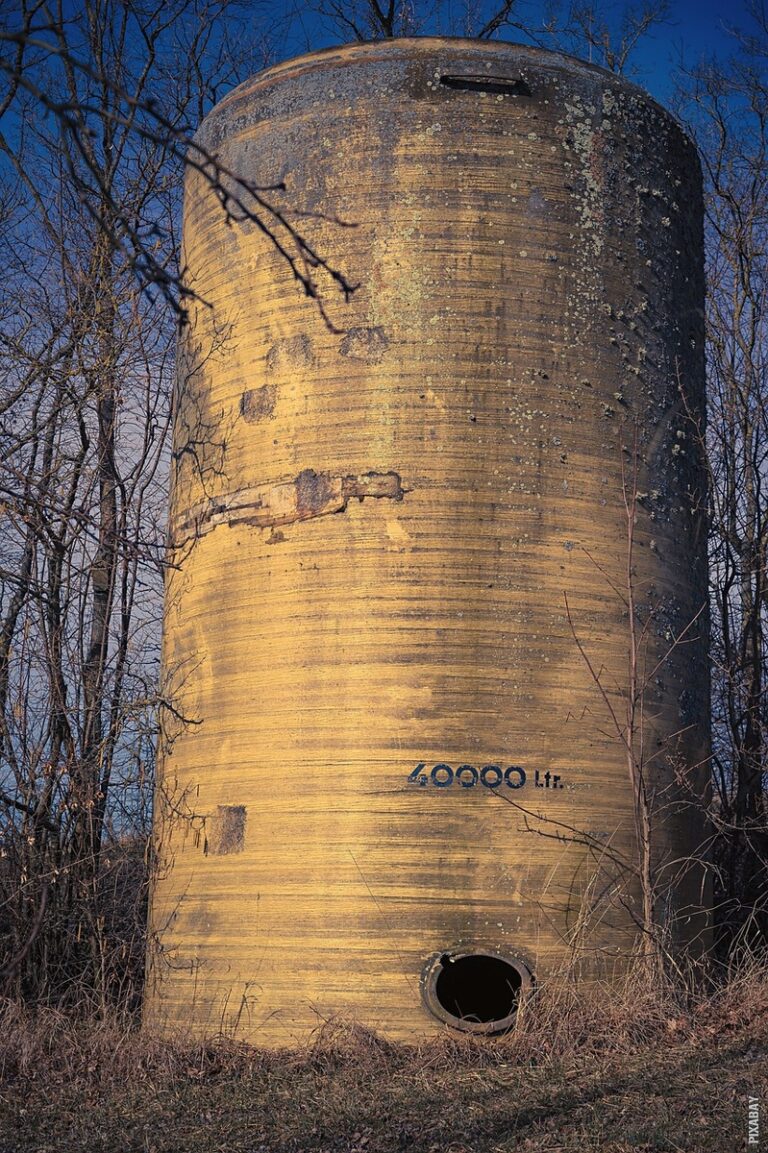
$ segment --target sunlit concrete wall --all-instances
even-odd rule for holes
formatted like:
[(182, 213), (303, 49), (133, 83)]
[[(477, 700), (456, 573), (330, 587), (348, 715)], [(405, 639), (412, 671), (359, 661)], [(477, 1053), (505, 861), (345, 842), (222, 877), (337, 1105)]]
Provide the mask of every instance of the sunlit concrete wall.
[[(229, 220), (204, 173), (188, 172), (184, 240), (192, 300), (181, 346), (164, 656), (166, 711), (161, 757), (148, 1022), (172, 1031), (233, 1029), (267, 1046), (305, 1039), (329, 1017), (351, 1017), (396, 1039), (442, 1031), (473, 1006), (435, 1004), (435, 972), (463, 954), (493, 956), (540, 982), (570, 966), (588, 976), (611, 977), (637, 949), (642, 911), (633, 773), (642, 775), (650, 803), (656, 916), (674, 947), (705, 940), (701, 808), (708, 754), (704, 486), (699, 450), (703, 390), (702, 219), (699, 164), (693, 147), (665, 111), (624, 80), (569, 58), (502, 43), (425, 39), (348, 47), (307, 56), (258, 75), (224, 99), (197, 137), (206, 154), (253, 185), (251, 193), (230, 181)], [(261, 194), (355, 290), (349, 304), (252, 191), (282, 184)], [(289, 263), (250, 215), (256, 214), (321, 290), (322, 310), (299, 291)]]

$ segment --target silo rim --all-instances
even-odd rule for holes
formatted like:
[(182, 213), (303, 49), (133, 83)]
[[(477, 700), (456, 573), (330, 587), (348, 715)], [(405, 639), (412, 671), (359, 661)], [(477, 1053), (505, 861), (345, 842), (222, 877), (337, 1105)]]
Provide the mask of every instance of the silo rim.
[(571, 74), (585, 74), (600, 79), (615, 88), (638, 97), (672, 123), (695, 149), (685, 128), (675, 115), (640, 86), (620, 75), (571, 54), (505, 40), (489, 40), (452, 36), (414, 36), (364, 41), (329, 46), (288, 59), (256, 73), (227, 93), (209, 112), (201, 123), (198, 133), (202, 132), (209, 119), (225, 112), (228, 107), (277, 82), (289, 81), (322, 67), (356, 63), (359, 59), (406, 58), (438, 49), (454, 50), (457, 57), (465, 53), (493, 55), (509, 58), (510, 50), (523, 62)]

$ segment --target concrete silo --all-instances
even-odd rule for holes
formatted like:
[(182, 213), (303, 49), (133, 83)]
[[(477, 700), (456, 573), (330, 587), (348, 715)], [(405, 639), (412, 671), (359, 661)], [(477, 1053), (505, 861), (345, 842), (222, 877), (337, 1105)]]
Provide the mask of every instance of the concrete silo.
[[(317, 52), (266, 71), (234, 91), (206, 119), (197, 141), (252, 189), (232, 184), (227, 214), (203, 172), (188, 172), (183, 245), (193, 299), (181, 343), (164, 658), (166, 717), (158, 795), (159, 873), (151, 905), (155, 940), (146, 1011), (152, 1024), (207, 1033), (231, 1026), (261, 1045), (293, 1043), (338, 1014), (403, 1040), (454, 1027), (493, 1033), (509, 1022), (518, 988), (574, 965), (587, 977), (609, 978), (637, 949), (643, 912), (637, 791), (643, 785), (653, 823), (647, 865), (654, 884), (655, 916), (674, 946), (699, 949), (706, 933), (700, 806), (708, 746), (704, 484), (698, 449), (703, 389), (702, 214), (696, 150), (664, 110), (626, 81), (568, 57), (501, 43), (421, 38)], [(301, 294), (289, 263), (251, 216), (270, 222), (261, 195), (358, 289), (344, 305), (324, 271), (316, 270), (327, 316)], [(306, 269), (285, 226), (271, 217), (277, 240)]]

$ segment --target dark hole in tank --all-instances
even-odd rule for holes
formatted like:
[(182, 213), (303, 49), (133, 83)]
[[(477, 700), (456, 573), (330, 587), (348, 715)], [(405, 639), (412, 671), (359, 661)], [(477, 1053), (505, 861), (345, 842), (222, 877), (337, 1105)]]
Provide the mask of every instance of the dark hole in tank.
[(477, 954), (453, 958), (449, 954), (441, 958), (441, 968), (437, 976), (434, 988), (436, 998), (444, 1010), (461, 1021), (486, 1024), (501, 1021), (510, 1016), (515, 1010), (523, 980), (522, 974), (516, 967), (500, 958), (489, 955)]
[(440, 77), (441, 85), (453, 89), (512, 95), (531, 96), (531, 91), (527, 84), (520, 78), (515, 79), (478, 75), (444, 75)]

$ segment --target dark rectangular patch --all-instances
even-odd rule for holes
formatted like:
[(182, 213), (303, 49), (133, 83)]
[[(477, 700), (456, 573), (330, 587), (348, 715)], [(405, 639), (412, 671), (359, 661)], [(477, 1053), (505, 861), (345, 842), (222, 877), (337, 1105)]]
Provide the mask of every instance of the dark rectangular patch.
[(231, 806), (217, 806), (216, 813), (211, 820), (211, 834), (209, 840), (209, 849), (212, 854), (223, 855), (243, 851), (244, 845), (247, 811), (245, 805), (233, 805)]

